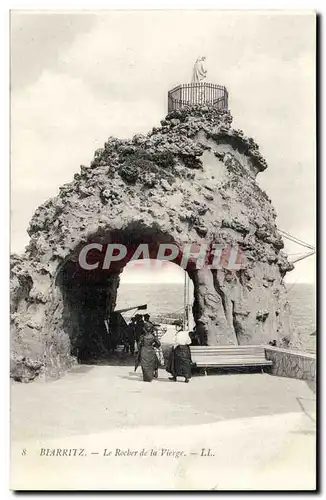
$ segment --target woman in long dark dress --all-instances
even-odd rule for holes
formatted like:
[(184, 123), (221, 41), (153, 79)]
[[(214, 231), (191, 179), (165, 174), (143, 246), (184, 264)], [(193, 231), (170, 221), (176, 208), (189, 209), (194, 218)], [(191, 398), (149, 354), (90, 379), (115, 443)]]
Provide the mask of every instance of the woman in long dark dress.
[(191, 378), (191, 370), (192, 366), (191, 353), (190, 349), (189, 344), (191, 344), (191, 340), (187, 331), (182, 331), (182, 327), (176, 334), (172, 348), (169, 357), (166, 370), (171, 374), (170, 380), (177, 381), (177, 377), (185, 377), (185, 383), (188, 383)]
[(153, 333), (149, 332), (145, 332), (145, 334), (141, 336), (139, 344), (139, 348), (135, 370), (140, 363), (142, 370), (143, 376), (143, 380), (147, 382), (152, 382), (153, 378), (157, 378), (158, 374), (158, 359), (154, 348), (157, 348), (161, 346), (160, 342)]

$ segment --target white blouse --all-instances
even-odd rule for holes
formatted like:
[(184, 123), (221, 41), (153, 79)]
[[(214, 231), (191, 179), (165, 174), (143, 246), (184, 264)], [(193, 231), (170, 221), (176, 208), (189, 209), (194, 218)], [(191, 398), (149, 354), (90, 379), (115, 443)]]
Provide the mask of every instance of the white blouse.
[(180, 345), (187, 345), (191, 344), (191, 340), (188, 331), (177, 331), (174, 338), (174, 344), (175, 346)]

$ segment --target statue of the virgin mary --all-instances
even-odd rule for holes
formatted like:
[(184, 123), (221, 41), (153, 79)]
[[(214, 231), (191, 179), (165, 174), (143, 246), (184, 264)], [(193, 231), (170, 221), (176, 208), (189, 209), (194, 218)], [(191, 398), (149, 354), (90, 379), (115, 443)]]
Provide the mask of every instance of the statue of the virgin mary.
[(207, 57), (198, 57), (194, 65), (192, 79), (192, 83), (199, 83), (206, 78), (207, 72), (205, 69), (203, 64), (206, 58)]

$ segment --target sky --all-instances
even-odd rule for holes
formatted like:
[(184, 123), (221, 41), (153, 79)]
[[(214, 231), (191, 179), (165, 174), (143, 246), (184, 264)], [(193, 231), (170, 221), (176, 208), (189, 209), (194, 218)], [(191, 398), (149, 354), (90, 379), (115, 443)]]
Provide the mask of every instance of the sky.
[[(207, 81), (225, 85), (229, 92), (229, 107), (234, 119), (234, 126), (255, 139), (268, 163), (268, 169), (257, 176), (257, 183), (269, 194), (278, 215), (277, 223), (280, 228), (314, 245), (316, 208), (315, 195), (315, 22), (314, 14), (281, 11), (202, 11), (74, 11), (32, 12), (14, 11), (11, 15), (11, 250), (21, 253), (29, 240), (26, 231), (30, 219), (38, 205), (58, 193), (59, 186), (72, 180), (80, 165), (88, 165), (96, 149), (103, 146), (109, 135), (126, 138), (136, 133), (146, 133), (167, 114), (167, 92), (177, 84), (190, 82), (193, 63), (199, 55), (206, 55)], [(288, 274), (287, 282), (315, 282), (315, 256), (297, 263), (295, 270)], [(285, 243), (288, 253), (301, 253), (303, 249), (297, 245)], [(171, 268), (169, 272), (172, 281), (181, 278), (181, 274)], [(136, 279), (137, 274), (129, 271), (130, 279)], [(155, 276), (164, 279), (162, 271)]]

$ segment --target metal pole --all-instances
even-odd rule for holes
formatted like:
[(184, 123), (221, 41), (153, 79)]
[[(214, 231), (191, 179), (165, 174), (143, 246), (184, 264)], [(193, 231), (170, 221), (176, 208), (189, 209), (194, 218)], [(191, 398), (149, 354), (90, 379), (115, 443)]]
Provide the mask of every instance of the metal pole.
[(186, 323), (187, 305), (187, 273), (185, 270), (184, 288), (184, 306), (183, 323), (183, 330), (187, 329), (186, 328)]

